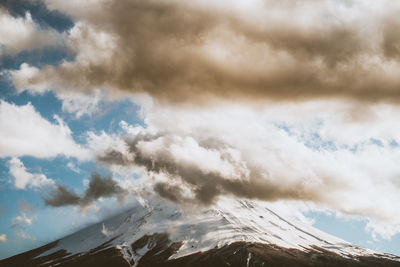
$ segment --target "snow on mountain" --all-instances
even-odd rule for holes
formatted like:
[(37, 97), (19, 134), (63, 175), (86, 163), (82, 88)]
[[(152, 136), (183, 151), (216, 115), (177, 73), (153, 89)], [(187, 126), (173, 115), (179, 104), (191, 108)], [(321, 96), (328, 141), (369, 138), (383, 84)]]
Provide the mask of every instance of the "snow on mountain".
[(168, 203), (155, 202), (144, 206), (139, 205), (132, 209), (105, 221), (86, 228), (60, 240), (56, 246), (37, 257), (47, 256), (60, 250), (66, 250), (70, 255), (83, 254), (103, 244), (108, 244), (104, 247), (116, 246), (127, 261), (137, 263), (139, 259), (155, 245), (150, 243), (137, 249), (132, 248), (134, 243), (145, 235), (166, 233), (171, 242), (181, 242), (181, 247), (168, 259), (176, 259), (202, 251), (207, 251), (237, 242), (273, 244), (285, 248), (292, 248), (305, 251), (318, 247), (345, 257), (352, 256), (375, 256), (398, 259), (387, 254), (378, 254), (371, 250), (362, 248), (325, 233), (309, 225), (293, 219), (286, 219), (271, 208), (270, 204), (263, 202), (225, 198), (221, 198), (218, 203), (210, 207), (194, 210), (184, 211), (178, 207)]

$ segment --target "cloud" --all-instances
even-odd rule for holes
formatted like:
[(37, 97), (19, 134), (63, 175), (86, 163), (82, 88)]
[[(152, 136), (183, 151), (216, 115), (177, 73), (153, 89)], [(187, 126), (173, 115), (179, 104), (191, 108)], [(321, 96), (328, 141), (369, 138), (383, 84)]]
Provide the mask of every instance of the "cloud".
[(106, 177), (102, 178), (100, 174), (94, 173), (91, 177), (88, 188), (86, 190), (82, 198), (82, 201), (83, 205), (89, 204), (90, 203), (102, 197), (110, 197), (116, 195), (122, 194), (124, 193), (122, 188), (110, 177)]
[(80, 206), (84, 208), (92, 203), (96, 200), (103, 197), (109, 197), (116, 196), (122, 201), (125, 191), (110, 177), (106, 177), (102, 178), (99, 174), (93, 173), (89, 182), (88, 187), (85, 191), (81, 197), (73, 191), (68, 189), (64, 186), (58, 185), (50, 191), (50, 196), (43, 198), (45, 205), (49, 206), (58, 207), (72, 205)]
[(153, 188), (155, 192), (161, 196), (162, 197), (178, 203), (183, 201), (182, 190), (181, 186), (166, 184), (168, 183), (164, 183), (158, 182), (160, 183), (156, 183)]
[(86, 94), (74, 92), (60, 92), (56, 94), (57, 98), (61, 100), (62, 104), (62, 110), (69, 113), (74, 114), (76, 119), (80, 119), (82, 116), (86, 115), (90, 116), (98, 112), (100, 99), (101, 99), (101, 94), (100, 90), (96, 90), (91, 94)]
[(35, 241), (36, 239), (35, 237), (29, 234), (25, 231), (27, 227), (29, 227), (33, 225), (33, 224), (37, 219), (37, 215), (34, 214), (35, 210), (36, 207), (31, 205), (30, 203), (23, 199), (18, 202), (19, 215), (15, 216), (12, 220), (11, 228), (15, 230), (15, 235), (20, 239), (27, 239)]
[(35, 218), (33, 217), (29, 217), (25, 214), (24, 213), (21, 215), (19, 215), (13, 218), (12, 226), (10, 227), (15, 228), (20, 228), (26, 226), (31, 226)]
[[(249, 161), (241, 158), (240, 151), (221, 143), (219, 148), (206, 147), (210, 144), (201, 145), (191, 137), (183, 137), (172, 135), (166, 135), (161, 137), (157, 137), (152, 140), (148, 138), (126, 142), (130, 145), (130, 151), (134, 156), (134, 161), (128, 163), (144, 167), (152, 176), (162, 174), (172, 180), (178, 180), (177, 184), (171, 185), (169, 179), (165, 182), (159, 182), (154, 185), (155, 191), (168, 199), (179, 202), (186, 202), (190, 199), (182, 197), (182, 191), (188, 188), (197, 202), (204, 204), (212, 204), (221, 194), (233, 194), (239, 197), (252, 198), (267, 200), (289, 199), (306, 200), (315, 200), (323, 197), (319, 190), (322, 182), (308, 183), (303, 183), (300, 179), (290, 182), (278, 177), (269, 177), (268, 172), (261, 172), (260, 167), (251, 166)], [(99, 160), (112, 164), (127, 164), (127, 161), (120, 160), (121, 154), (115, 151), (106, 152), (106, 156), (99, 157)]]
[(105, 226), (103, 222), (102, 227), (101, 233), (106, 237), (107, 237), (111, 236), (112, 232), (113, 231), (108, 230)]
[(22, 51), (30, 50), (38, 48), (42, 48), (48, 46), (56, 46), (62, 44), (62, 36), (57, 31), (47, 28), (45, 29), (41, 27), (33, 21), (30, 13), (26, 12), (24, 17), (14, 17), (9, 14), (7, 10), (3, 9), (0, 5), (0, 55), (7, 54), (14, 55)]
[(78, 205), (80, 201), (80, 197), (73, 191), (72, 190), (68, 190), (65, 186), (58, 185), (50, 191), (50, 195), (49, 197), (45, 197), (43, 198), (45, 205), (50, 206), (57, 207), (69, 205)]
[(35, 207), (33, 207), (30, 203), (23, 199), (18, 202), (18, 208), (20, 215), (18, 215), (13, 218), (11, 228), (16, 229), (23, 229), (27, 226), (31, 226), (36, 219), (36, 215), (32, 215), (34, 211)]
[(20, 189), (24, 189), (28, 186), (32, 188), (39, 188), (43, 189), (43, 188), (55, 185), (54, 181), (48, 178), (43, 174), (34, 174), (27, 172), (26, 168), (22, 162), (22, 161), (14, 157), (8, 161), (9, 169), (10, 173), (14, 179), (14, 184), (15, 188)]
[(104, 139), (103, 146), (96, 152), (99, 161), (118, 173), (121, 167), (131, 171), (130, 180), (133, 172), (139, 174), (153, 191), (166, 199), (186, 205), (193, 204), (209, 205), (223, 195), (227, 195), (271, 201), (287, 200), (308, 203), (351, 216), (366, 218), (370, 223), (369, 231), (387, 237), (397, 233), (400, 225), (397, 214), (398, 193), (399, 185), (397, 177), (400, 173), (399, 129), (395, 120), (400, 114), (400, 109), (389, 104), (359, 105), (357, 109), (351, 102), (333, 101), (313, 101), (300, 103), (271, 103), (267, 106), (250, 107), (226, 102), (217, 107), (201, 108), (189, 108), (185, 106), (166, 106), (160, 105), (144, 106), (142, 111), (147, 128), (121, 124), (126, 135), (105, 137), (103, 133), (91, 139)]
[(151, 1), (106, 0), (102, 1), (89, 1), (83, 4), (72, 1), (67, 4), (62, 1), (46, 1), (48, 8), (66, 13), (74, 20), (75, 26), (66, 33), (66, 45), (76, 55), (74, 61), (66, 61), (57, 66), (43, 66), (21, 84), (17, 76), (24, 68), (13, 73), (14, 83), (19, 90), (32, 90), (36, 88), (54, 88), (58, 91), (92, 92), (101, 88), (109, 88), (115, 96), (122, 93), (146, 93), (159, 100), (173, 102), (208, 103), (213, 97), (238, 101), (275, 99), (285, 100), (340, 97), (365, 101), (398, 101), (400, 96), (399, 85), (400, 60), (398, 45), (396, 17), (400, 6), (388, 1), (306, 1), (297, 1), (294, 5), (287, 1), (236, 1), (232, 2), (198, 1), (190, 2), (179, 0), (170, 1), (156, 0)]
[(79, 168), (72, 162), (71, 161), (67, 163), (67, 168), (68, 168), (74, 172), (79, 174), (81, 172)]
[(91, 156), (89, 152), (79, 144), (76, 144), (72, 137), (72, 133), (68, 126), (64, 123), (62, 119), (55, 115), (56, 123), (52, 123), (43, 118), (30, 103), (20, 106), (0, 100), (0, 157), (8, 157), (31, 156), (39, 158), (49, 158), (61, 155), (68, 157), (74, 157), (80, 160), (89, 160)]
[(0, 234), (0, 242), (5, 243), (7, 242), (7, 235), (5, 234)]

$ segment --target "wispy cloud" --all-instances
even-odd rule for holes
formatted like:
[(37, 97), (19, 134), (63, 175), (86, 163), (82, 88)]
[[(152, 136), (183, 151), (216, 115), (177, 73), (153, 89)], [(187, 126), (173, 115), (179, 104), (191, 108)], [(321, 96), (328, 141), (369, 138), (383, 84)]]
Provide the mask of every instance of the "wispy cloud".
[(33, 224), (34, 219), (33, 217), (29, 217), (24, 213), (22, 214), (17, 216), (13, 219), (12, 228), (20, 228), (25, 226), (29, 226)]
[(36, 241), (36, 238), (33, 236), (24, 231), (24, 230), (21, 229), (16, 232), (16, 236), (20, 239), (22, 239)]
[(5, 243), (7, 242), (7, 235), (5, 234), (0, 234), (0, 242)]
[(30, 204), (30, 203), (23, 199), (18, 202), (18, 206), (19, 214), (12, 219), (12, 223), (11, 228), (16, 229), (17, 232), (21, 230), (21, 231), (27, 227), (31, 226), (37, 218), (38, 217), (34, 214), (35, 208), (35, 207)]
[(103, 222), (102, 227), (101, 233), (105, 236), (107, 237), (111, 236), (112, 232), (113, 231), (108, 230), (105, 226)]
[(67, 163), (67, 168), (68, 168), (74, 172), (79, 174), (80, 173), (80, 169), (72, 162), (71, 161)]

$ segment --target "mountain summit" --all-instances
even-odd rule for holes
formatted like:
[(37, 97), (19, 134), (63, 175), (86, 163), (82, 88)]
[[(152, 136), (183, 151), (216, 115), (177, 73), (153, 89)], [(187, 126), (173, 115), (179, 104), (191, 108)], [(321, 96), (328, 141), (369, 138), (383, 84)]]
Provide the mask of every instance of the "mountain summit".
[(85, 228), (73, 234), (41, 247), (0, 261), (0, 266), (114, 266), (262, 266), (400, 266), (400, 258), (393, 255), (380, 253), (354, 245), (297, 220), (289, 219), (273, 210), (268, 203), (227, 198), (222, 198), (215, 205), (194, 211), (183, 211), (179, 207), (165, 203), (156, 202), (146, 205), (139, 205), (125, 212), (99, 223)]

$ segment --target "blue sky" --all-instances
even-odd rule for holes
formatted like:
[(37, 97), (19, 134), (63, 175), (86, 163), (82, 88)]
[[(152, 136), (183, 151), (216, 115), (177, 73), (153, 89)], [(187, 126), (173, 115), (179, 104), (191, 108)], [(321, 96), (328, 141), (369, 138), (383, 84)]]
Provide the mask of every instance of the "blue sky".
[[(345, 35), (341, 43), (331, 49), (329, 39), (319, 40), (317, 36), (307, 35), (292, 47), (284, 37), (279, 34), (281, 22), (291, 16), (285, 7), (275, 6), (278, 16), (266, 16), (256, 2), (246, 5), (239, 1), (232, 7), (232, 15), (246, 27), (236, 30), (218, 20), (225, 17), (224, 8), (208, 1), (190, 7), (178, 3), (173, 12), (160, 3), (173, 16), (157, 17), (149, 6), (141, 7), (135, 22), (119, 5), (124, 25), (110, 9), (99, 10), (89, 2), (78, 7), (57, 1), (18, 1), (0, 3), (0, 18), (7, 23), (0, 25), (0, 33), (10, 35), (0, 40), (0, 137), (5, 141), (0, 143), (0, 258), (4, 258), (49, 242), (126, 208), (131, 201), (119, 202), (119, 189), (137, 193), (136, 181), (143, 179), (152, 187), (153, 183), (174, 183), (155, 171), (132, 163), (133, 148), (155, 162), (165, 162), (200, 173), (218, 174), (219, 182), (212, 199), (222, 195), (245, 196), (267, 201), (297, 201), (301, 211), (317, 228), (364, 247), (400, 255), (400, 222), (397, 215), (400, 201), (399, 129), (397, 120), (400, 110), (396, 101), (386, 101), (388, 97), (397, 97), (384, 86), (395, 82), (397, 58), (389, 58), (390, 51), (369, 51), (370, 47), (351, 48), (358, 40)], [(356, 21), (366, 21), (365, 7), (321, 0), (323, 4), (293, 11), (299, 20), (304, 17), (320, 20), (322, 29), (333, 35), (332, 42), (338, 38), (332, 28), (338, 26), (331, 16), (320, 17), (321, 11), (343, 17), (342, 23), (363, 37), (364, 32), (345, 19), (348, 15)], [(342, 80), (350, 83), (333, 94), (329, 83), (319, 82), (320, 90), (313, 91), (292, 85), (284, 87), (285, 82), (295, 76), (291, 65), (298, 66), (298, 83), (314, 80), (313, 75), (343, 87)], [(265, 193), (253, 195), (224, 188), (222, 182), (228, 179), (252, 185), (265, 178)], [(96, 198), (87, 193), (95, 172), (118, 189)], [(362, 82), (369, 69), (386, 71), (378, 78), (382, 89), (375, 92)], [(259, 31), (265, 25), (276, 27), (275, 31), (266, 31), (280, 40), (276, 43), (266, 39), (267, 48), (259, 43), (258, 31), (240, 32), (253, 27)], [(220, 16), (203, 25), (198, 12), (210, 6)], [(69, 202), (45, 202), (60, 193), (60, 187), (65, 187), (74, 199)], [(182, 189), (195, 192), (189, 178), (180, 175)], [(185, 20), (202, 27), (182, 29), (176, 21)], [(354, 88), (342, 68), (354, 74), (359, 82)], [(259, 91), (259, 84), (269, 87), (270, 83), (283, 89)], [(135, 137), (143, 143), (142, 148), (133, 147)], [(149, 23), (150, 32), (137, 26), (141, 23)], [(287, 29), (296, 29), (298, 23), (288, 22)], [(191, 201), (197, 203), (205, 200), (196, 195)], [(314, 24), (304, 20), (302, 26), (312, 28)], [(294, 32), (287, 31), (293, 40), (298, 37)], [(314, 66), (304, 65), (308, 56)], [(362, 58), (364, 64), (360, 73), (358, 63)], [(181, 10), (194, 13), (187, 18)], [(256, 28), (251, 18), (258, 19)], [(209, 184), (199, 181), (206, 189)], [(275, 75), (283, 70), (284, 75)]]

